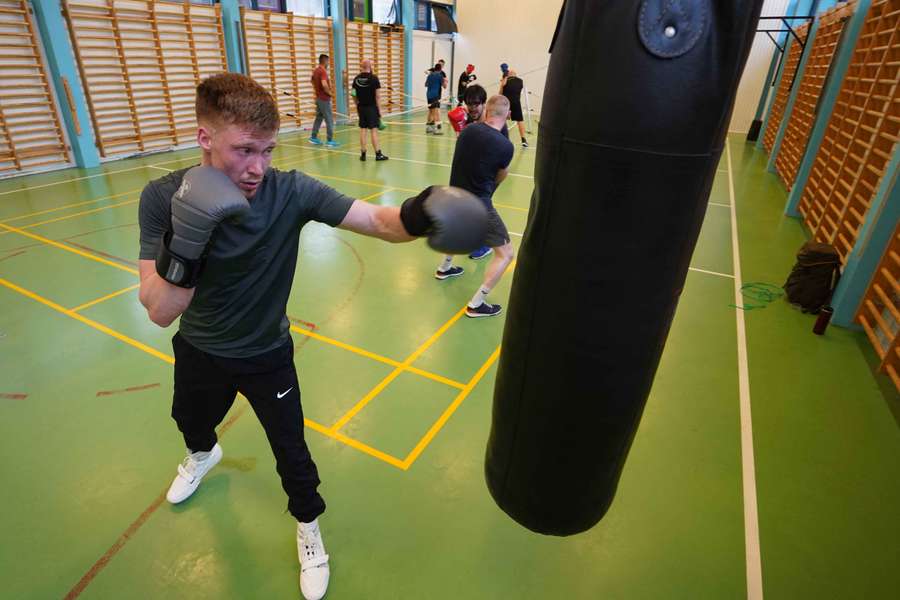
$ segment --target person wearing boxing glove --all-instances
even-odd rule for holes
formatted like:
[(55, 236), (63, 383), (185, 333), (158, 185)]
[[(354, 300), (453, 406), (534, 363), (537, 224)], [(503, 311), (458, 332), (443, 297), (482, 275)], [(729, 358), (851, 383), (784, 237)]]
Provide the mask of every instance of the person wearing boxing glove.
[[(515, 256), (507, 229), (492, 203), (493, 192), (508, 174), (508, 168), (513, 156), (513, 147), (507, 136), (502, 133), (510, 110), (509, 101), (503, 96), (498, 95), (490, 98), (484, 107), (480, 122), (466, 126), (457, 140), (451, 169), (450, 184), (471, 192), (483, 202), (488, 214), (488, 233), (485, 239), (486, 251), (479, 250), (480, 255), (470, 255), (471, 258), (480, 258), (492, 253), (494, 257), (488, 265), (483, 282), (468, 304), (466, 311), (468, 317), (475, 318), (495, 316), (501, 314), (502, 308), (499, 304), (487, 303), (486, 297), (499, 281)], [(453, 265), (453, 255), (448, 253), (434, 274), (436, 279), (443, 280), (462, 275), (465, 268)], [(474, 104), (475, 86), (471, 86), (467, 92), (467, 105), (471, 95)]]
[(188, 451), (165, 497), (173, 504), (187, 500), (223, 455), (215, 431), (239, 392), (245, 395), (267, 434), (296, 527), (301, 593), (309, 600), (321, 599), (327, 589), (330, 571), (318, 519), (326, 504), (318, 492), (319, 474), (304, 439), (301, 400), (286, 310), (297, 261), (301, 228), (311, 220), (393, 242), (407, 242), (423, 236), (440, 252), (467, 252), (481, 244), (487, 232), (488, 215), (481, 201), (466, 191), (445, 186), (431, 187), (397, 207), (380, 206), (352, 199), (300, 171), (282, 171), (269, 167), (279, 128), (279, 112), (273, 96), (247, 76), (224, 72), (206, 79), (197, 87), (196, 112), (202, 165), (173, 172), (146, 185), (140, 198), (140, 300), (154, 323), (165, 328), (181, 317), (172, 342), (175, 356), (172, 416), (182, 434)]

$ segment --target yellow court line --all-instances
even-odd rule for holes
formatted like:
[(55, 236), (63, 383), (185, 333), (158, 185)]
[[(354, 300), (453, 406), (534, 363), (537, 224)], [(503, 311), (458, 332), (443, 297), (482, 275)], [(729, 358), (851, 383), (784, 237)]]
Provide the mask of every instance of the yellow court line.
[(75, 203), (54, 208), (47, 209), (13, 217), (6, 219), (0, 219), (0, 222), (4, 222), (6, 223), (27, 218), (61, 210), (67, 209), (116, 198), (141, 191), (141, 189), (135, 189), (112, 195), (94, 199)]
[(0, 277), (0, 284), (27, 297), (81, 322), (99, 331), (128, 344), (168, 363), (174, 364), (174, 358), (97, 322), (87, 318), (77, 313), (73, 310), (67, 309), (56, 303), (10, 282)]
[(404, 367), (401, 362), (374, 353), (357, 347), (322, 335), (306, 329), (304, 329), (292, 324), (290, 327), (291, 330), (311, 338), (337, 347), (373, 360), (406, 370), (421, 376), (459, 389), (463, 389), (465, 384), (415, 367), (409, 366)]
[(141, 284), (134, 284), (134, 285), (127, 287), (102, 297), (70, 309), (73, 312), (78, 312), (84, 309), (95, 305), (118, 296), (133, 290), (139, 288)]
[(84, 257), (113, 267), (133, 274), (138, 276), (138, 271), (132, 268), (117, 263), (78, 249), (35, 234), (24, 231), (22, 229), (10, 226), (0, 222), (0, 227), (5, 229), (35, 240), (79, 255)]
[[(63, 314), (79, 321), (97, 330), (132, 346), (169, 364), (174, 364), (174, 358), (97, 322), (87, 318), (19, 286), (18, 286), (0, 277), (0, 284), (14, 291)], [(402, 461), (396, 458), (345, 435), (328, 431), (326, 427), (308, 419), (304, 419), (305, 423), (313, 429), (345, 444), (401, 469)]]
[(503, 204), (498, 203), (495, 202), (492, 204), (496, 207), (515, 210), (524, 212), (528, 212), (529, 209)]
[[(77, 217), (95, 213), (109, 209), (137, 203), (139, 199), (133, 199), (127, 201), (70, 214), (55, 218), (28, 224), (21, 227), (23, 230), (32, 228)], [(0, 235), (5, 235), (11, 233), (11, 231), (2, 231)]]
[(389, 188), (394, 190), (410, 192), (418, 194), (421, 190), (386, 185), (382, 183), (376, 182), (352, 179), (316, 173), (308, 172), (306, 174), (313, 177), (317, 177), (325, 179), (329, 179), (370, 186), (379, 187), (386, 189)]
[(450, 405), (432, 426), (406, 458), (403, 462), (402, 469), (407, 470), (412, 465), (446, 423), (452, 415), (483, 377), (486, 372), (497, 359), (500, 352), (500, 345), (495, 350), (479, 369), (466, 386), (457, 396)]
[(346, 413), (331, 427), (331, 431), (336, 432), (348, 422), (388, 385), (418, 358), (423, 353), (458, 320), (465, 313), (466, 307), (464, 306), (452, 317), (445, 323), (427, 340), (421, 345), (387, 376), (373, 388), (353, 407)]
[(30, 187), (21, 188), (0, 192), (0, 196), (50, 187), (67, 183), (100, 177), (107, 176), (144, 169), (153, 166), (186, 160), (190, 157), (184, 157), (165, 161), (157, 162), (152, 165), (144, 165), (123, 169), (112, 171), (98, 173), (91, 175), (73, 178)]
[(403, 461), (393, 456), (343, 434), (338, 432), (333, 432), (328, 428), (305, 417), (303, 422), (312, 429), (324, 435), (341, 442), (351, 447), (400, 469), (405, 470), (403, 466)]
[(364, 201), (368, 201), (377, 197), (385, 194), (390, 191), (391, 191), (391, 188), (387, 188), (385, 189), (380, 191), (361, 198), (359, 198), (359, 200)]

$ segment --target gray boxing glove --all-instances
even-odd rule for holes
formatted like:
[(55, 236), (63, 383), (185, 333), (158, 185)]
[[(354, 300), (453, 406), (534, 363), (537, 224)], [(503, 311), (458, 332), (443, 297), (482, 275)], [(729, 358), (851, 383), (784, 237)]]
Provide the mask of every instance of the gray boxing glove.
[(157, 272), (164, 279), (179, 287), (194, 287), (200, 275), (211, 236), (215, 228), (225, 219), (246, 214), (250, 209), (249, 203), (241, 191), (222, 171), (210, 166), (199, 166), (190, 169), (185, 173), (180, 187), (173, 197), (171, 203), (171, 228), (162, 239), (156, 261)]
[(467, 254), (482, 246), (488, 231), (488, 212), (483, 202), (473, 194), (461, 188), (449, 186), (430, 186), (421, 192), (418, 196), (407, 199), (401, 207), (400, 217), (404, 227), (411, 236), (427, 236), (427, 244), (436, 251), (447, 254)]

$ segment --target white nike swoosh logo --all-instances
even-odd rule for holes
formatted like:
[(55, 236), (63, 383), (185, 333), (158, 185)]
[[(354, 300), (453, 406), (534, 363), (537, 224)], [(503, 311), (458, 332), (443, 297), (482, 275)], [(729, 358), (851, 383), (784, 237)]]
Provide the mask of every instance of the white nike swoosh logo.
[(287, 390), (276, 394), (278, 399), (280, 399), (282, 398), (292, 390), (293, 389), (292, 387)]

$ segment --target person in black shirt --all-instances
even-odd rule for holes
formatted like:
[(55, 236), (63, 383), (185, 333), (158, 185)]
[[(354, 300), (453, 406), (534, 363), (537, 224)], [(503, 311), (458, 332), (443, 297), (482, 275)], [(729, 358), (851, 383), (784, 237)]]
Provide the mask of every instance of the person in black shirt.
[[(505, 125), (510, 109), (508, 100), (504, 96), (496, 95), (489, 99), (484, 109), (483, 120), (466, 126), (457, 139), (451, 171), (450, 184), (467, 190), (483, 201), (488, 211), (488, 233), (484, 242), (493, 250), (494, 255), (486, 270), (483, 283), (467, 305), (466, 316), (473, 318), (494, 316), (502, 313), (501, 305), (486, 303), (486, 297), (496, 285), (514, 258), (514, 252), (507, 229), (492, 203), (492, 196), (497, 187), (506, 178), (513, 153), (513, 145), (501, 131)], [(464, 274), (464, 268), (452, 264), (453, 256), (447, 255), (435, 273), (435, 279), (442, 280)]]
[(501, 81), (500, 93), (507, 97), (510, 103), (511, 116), (511, 120), (516, 122), (520, 135), (522, 148), (527, 148), (528, 144), (525, 135), (525, 131), (523, 114), (521, 102), (521, 94), (524, 87), (524, 83), (522, 79), (518, 77), (515, 70), (509, 69), (507, 76)]
[(381, 85), (378, 77), (373, 74), (371, 61), (366, 59), (361, 62), (361, 73), (354, 78), (352, 85), (353, 92), (359, 118), (361, 155), (359, 160), (366, 161), (366, 132), (368, 129), (372, 143), (376, 153), (375, 161), (389, 160), (387, 156), (383, 154), (379, 146), (378, 133), (381, 112), (380, 105), (380, 91)]
[(475, 66), (469, 63), (464, 71), (460, 76), (458, 83), (457, 95), (458, 101), (457, 106), (462, 106), (465, 100), (465, 96), (466, 90), (469, 84), (477, 79), (477, 77), (474, 73)]

